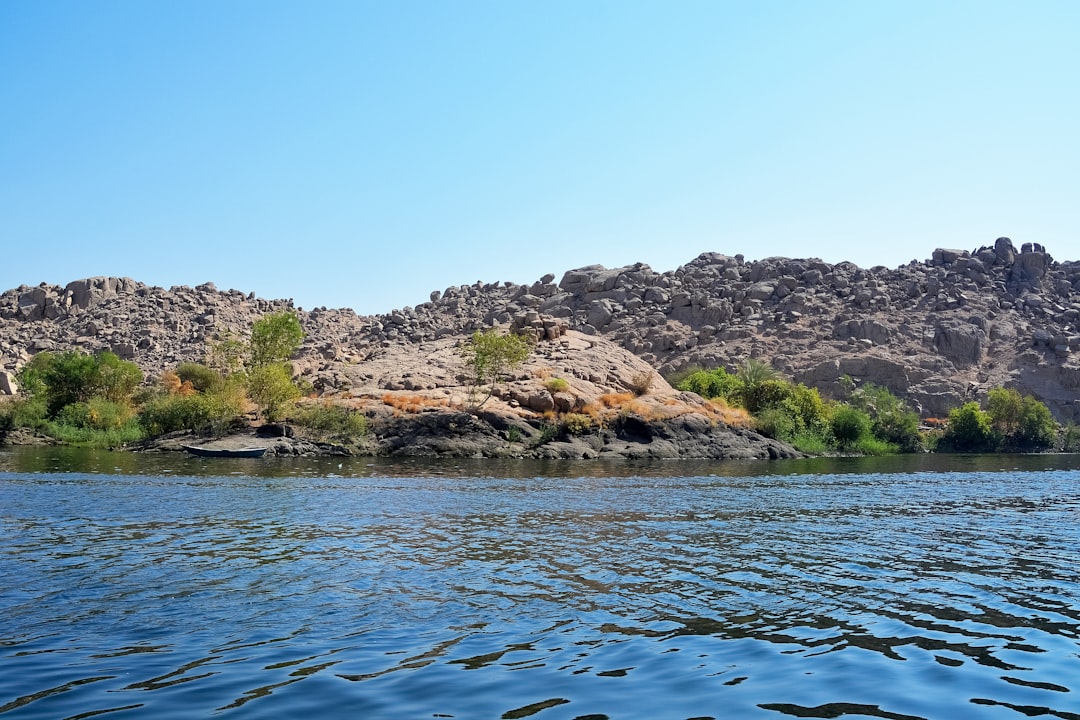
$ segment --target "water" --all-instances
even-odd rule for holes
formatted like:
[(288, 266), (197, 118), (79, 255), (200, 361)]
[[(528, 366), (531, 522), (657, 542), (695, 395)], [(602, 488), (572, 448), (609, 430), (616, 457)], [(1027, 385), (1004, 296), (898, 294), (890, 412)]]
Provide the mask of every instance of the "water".
[(661, 463), (637, 466), (572, 463), (403, 463), (367, 460), (218, 460), (35, 449), (0, 455), (0, 712), (2, 718), (295, 718), (775, 718), (1080, 718), (1080, 459), (1074, 456), (868, 459), (774, 463)]

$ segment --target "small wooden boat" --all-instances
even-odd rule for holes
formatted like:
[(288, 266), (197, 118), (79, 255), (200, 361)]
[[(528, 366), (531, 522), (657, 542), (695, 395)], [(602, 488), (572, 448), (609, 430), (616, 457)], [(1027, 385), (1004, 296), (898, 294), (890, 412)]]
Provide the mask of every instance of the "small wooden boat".
[(268, 448), (262, 447), (236, 448), (223, 448), (192, 446), (186, 445), (183, 446), (185, 450), (197, 456), (204, 457), (229, 458), (255, 458), (262, 457)]

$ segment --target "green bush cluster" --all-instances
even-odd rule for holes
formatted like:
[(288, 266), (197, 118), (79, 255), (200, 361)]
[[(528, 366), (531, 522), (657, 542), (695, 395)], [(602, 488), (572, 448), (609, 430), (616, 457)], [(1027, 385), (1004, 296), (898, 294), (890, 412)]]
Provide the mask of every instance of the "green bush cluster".
[(92, 356), (72, 350), (59, 353), (41, 352), (17, 373), (21, 397), (9, 406), (5, 425), (35, 428), (65, 443), (103, 447), (111, 447), (141, 439), (146, 433), (137, 421), (134, 406), (134, 394), (142, 380), (142, 373), (134, 363), (122, 360), (116, 354), (105, 351)]
[[(986, 410), (981, 409), (978, 403), (970, 402), (950, 412), (948, 426), (938, 442), (938, 448), (956, 452), (1039, 451), (1055, 448), (1058, 437), (1058, 426), (1045, 404), (1030, 396), (1023, 396), (1015, 389), (997, 388), (989, 391)], [(1063, 446), (1069, 443), (1067, 427), (1063, 437)]]
[(151, 437), (177, 431), (189, 431), (201, 434), (222, 435), (235, 426), (243, 410), (243, 395), (239, 388), (222, 383), (219, 387), (205, 392), (188, 395), (159, 393), (147, 400), (140, 409), (138, 416), (140, 423)]
[[(886, 388), (869, 383), (857, 389), (849, 377), (843, 384), (848, 399), (844, 402), (823, 400), (817, 390), (785, 380), (763, 362), (751, 359), (732, 374), (723, 368), (689, 371), (676, 380), (676, 388), (742, 407), (753, 416), (756, 429), (764, 435), (785, 441), (806, 452), (816, 454), (838, 451), (870, 455), (918, 452), (929, 448), (957, 452), (1038, 451), (1058, 446), (1058, 426), (1046, 405), (1015, 390), (999, 388), (990, 391), (985, 411), (974, 401), (952, 411), (945, 431), (927, 434), (921, 431), (919, 415)], [(1059, 445), (1080, 450), (1080, 428), (1064, 429)]]
[(23, 427), (35, 428), (67, 443), (108, 447), (178, 430), (222, 434), (239, 423), (248, 398), (257, 405), (264, 420), (278, 420), (303, 391), (292, 378), (292, 367), (288, 360), (298, 349), (304, 335), (294, 311), (267, 314), (254, 323), (248, 341), (225, 338), (211, 346), (209, 356), (216, 367), (187, 362), (166, 373), (155, 388), (139, 388), (144, 378), (136, 365), (109, 352), (87, 355), (73, 350), (60, 353), (41, 352), (19, 371), (20, 398), (6, 405), (0, 418), (0, 428)]
[(320, 439), (328, 441), (354, 442), (367, 434), (368, 430), (367, 418), (363, 414), (338, 405), (327, 403), (315, 403), (293, 407), (288, 417), (289, 422), (304, 429)]

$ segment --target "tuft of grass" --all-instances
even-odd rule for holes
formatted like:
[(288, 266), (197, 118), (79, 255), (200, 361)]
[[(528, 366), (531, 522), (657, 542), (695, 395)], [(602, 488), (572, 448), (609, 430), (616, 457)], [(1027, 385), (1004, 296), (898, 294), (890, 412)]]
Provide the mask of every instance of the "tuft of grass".
[(400, 412), (413, 413), (418, 413), (426, 409), (441, 407), (447, 407), (449, 403), (445, 398), (433, 398), (417, 394), (405, 394), (389, 392), (382, 395), (382, 402)]
[(614, 409), (619, 408), (633, 400), (634, 396), (630, 393), (608, 393), (598, 397), (598, 402), (602, 404), (605, 408)]
[(822, 455), (830, 451), (831, 447), (828, 441), (820, 435), (810, 432), (803, 432), (795, 435), (791, 440), (791, 445), (801, 452), (811, 455)]
[(894, 455), (899, 453), (899, 446), (879, 439), (872, 436), (862, 438), (851, 447), (852, 450), (863, 455), (874, 456)]
[(565, 392), (569, 390), (570, 386), (568, 381), (559, 377), (548, 379), (544, 384), (544, 386), (550, 393)]
[(88, 427), (83, 427), (51, 421), (45, 424), (43, 429), (46, 434), (68, 445), (98, 449), (111, 449), (142, 440), (147, 436), (138, 421), (132, 420), (122, 426), (103, 429), (99, 429)]

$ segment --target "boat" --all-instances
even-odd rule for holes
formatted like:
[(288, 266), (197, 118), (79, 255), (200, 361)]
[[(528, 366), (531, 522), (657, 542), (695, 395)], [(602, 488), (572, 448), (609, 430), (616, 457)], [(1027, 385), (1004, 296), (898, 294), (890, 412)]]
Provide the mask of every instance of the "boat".
[(232, 448), (206, 447), (183, 445), (184, 449), (190, 453), (202, 457), (229, 458), (255, 458), (262, 457), (268, 449), (264, 447)]

